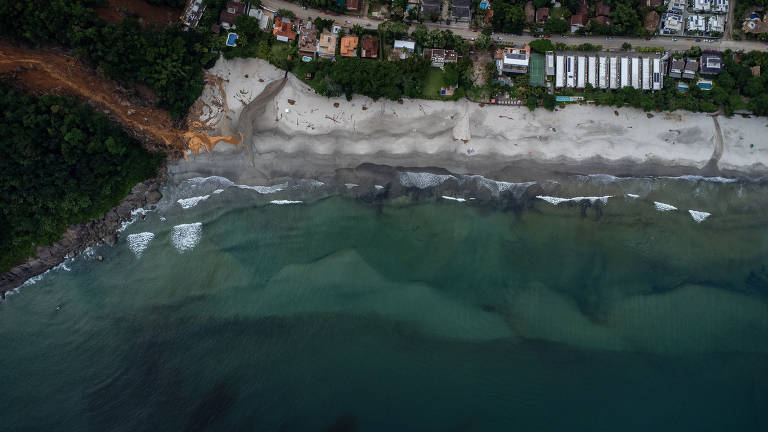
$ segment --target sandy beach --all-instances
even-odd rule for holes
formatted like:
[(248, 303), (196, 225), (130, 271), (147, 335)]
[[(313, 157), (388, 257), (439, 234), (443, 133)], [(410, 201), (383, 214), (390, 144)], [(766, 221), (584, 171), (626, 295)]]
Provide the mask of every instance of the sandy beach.
[[(234, 134), (245, 131), (246, 145), (237, 148), (224, 144), (217, 146), (212, 154), (190, 155), (190, 162), (180, 162), (171, 168), (171, 176), (178, 179), (199, 175), (222, 175), (243, 183), (263, 182), (285, 177), (330, 178), (365, 163), (416, 168), (439, 167), (458, 174), (479, 174), (510, 181), (523, 181), (553, 174), (674, 175), (686, 174), (759, 177), (768, 173), (768, 149), (763, 138), (768, 129), (768, 119), (714, 116), (690, 112), (646, 113), (635, 109), (573, 105), (552, 112), (542, 109), (531, 112), (525, 107), (483, 105), (465, 100), (453, 102), (423, 100), (375, 101), (364, 96), (328, 98), (315, 94), (313, 90), (290, 74), (283, 86), (284, 72), (259, 59), (219, 60), (209, 73), (222, 79), (210, 79), (199, 102), (202, 106), (200, 120), (216, 134)], [(272, 82), (268, 95), (263, 93)]]

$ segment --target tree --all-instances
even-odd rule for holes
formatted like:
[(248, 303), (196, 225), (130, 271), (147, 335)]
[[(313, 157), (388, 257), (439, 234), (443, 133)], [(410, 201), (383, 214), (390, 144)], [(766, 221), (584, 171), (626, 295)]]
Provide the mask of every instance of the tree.
[(490, 46), (492, 41), (491, 40), (490, 36), (487, 35), (483, 33), (478, 36), (475, 41), (475, 48), (478, 50), (483, 51), (487, 51)]
[(429, 31), (425, 25), (419, 23), (411, 34), (411, 36), (418, 45), (423, 47), (426, 46), (429, 36)]
[(526, 105), (530, 111), (534, 111), (538, 105), (538, 101), (536, 97), (532, 95), (528, 95), (527, 99), (526, 100)]
[(630, 51), (632, 50), (632, 46), (630, 43), (626, 42), (624, 42), (621, 47), (623, 51)]
[(544, 108), (549, 109), (547, 110), (553, 111), (555, 107), (556, 103), (555, 97), (548, 93), (544, 95), (543, 100), (543, 104)]
[(562, 19), (558, 19), (550, 17), (546, 22), (544, 26), (545, 32), (549, 33), (553, 33), (560, 34), (567, 33), (569, 29), (568, 22)]
[(549, 51), (554, 51), (554, 46), (549, 39), (537, 39), (530, 42), (529, 45), (532, 51), (541, 53), (545, 53)]

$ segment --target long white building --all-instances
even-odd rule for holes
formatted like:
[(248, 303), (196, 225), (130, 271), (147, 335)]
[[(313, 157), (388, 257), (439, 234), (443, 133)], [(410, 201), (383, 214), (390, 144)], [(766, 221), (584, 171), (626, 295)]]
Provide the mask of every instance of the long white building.
[(663, 78), (665, 67), (664, 61), (655, 54), (629, 53), (592, 52), (594, 53), (557, 53), (555, 57), (555, 88), (571, 88), (584, 89), (588, 83), (594, 88), (605, 89), (617, 89), (625, 87), (631, 87), (638, 89), (655, 91), (663, 89)]

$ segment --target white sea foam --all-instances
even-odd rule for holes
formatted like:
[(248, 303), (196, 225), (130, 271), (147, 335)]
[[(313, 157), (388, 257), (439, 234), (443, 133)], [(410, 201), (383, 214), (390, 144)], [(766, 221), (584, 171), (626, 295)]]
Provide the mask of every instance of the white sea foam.
[(219, 194), (225, 191), (223, 190), (225, 189), (217, 189), (212, 192), (214, 194)]
[(346, 183), (344, 184), (347, 189), (352, 189), (360, 186), (357, 184), (350, 183)]
[(273, 200), (269, 202), (272, 204), (281, 205), (297, 204), (299, 204), (303, 203), (303, 201), (289, 200)]
[(610, 183), (615, 182), (618, 178), (612, 175), (606, 174), (591, 174), (587, 175), (578, 175), (574, 177), (585, 182), (589, 182), (599, 184), (606, 184)]
[(450, 200), (458, 202), (464, 202), (467, 200), (463, 198), (462, 198), (447, 196), (443, 195), (442, 198), (446, 200)]
[(207, 177), (197, 177), (185, 180), (182, 184), (186, 183), (193, 187), (198, 187), (204, 184), (209, 183), (216, 183), (222, 186), (226, 187), (236, 185), (232, 181), (224, 177), (218, 176), (211, 176)]
[(176, 200), (183, 209), (188, 209), (196, 206), (200, 202), (208, 199), (211, 195), (204, 195), (182, 199)]
[(127, 236), (128, 245), (131, 250), (136, 256), (137, 258), (141, 258), (144, 250), (149, 246), (150, 242), (154, 239), (155, 235), (150, 232), (143, 232), (141, 233), (131, 234)]
[(515, 183), (511, 182), (499, 181), (486, 178), (482, 176), (471, 176), (471, 178), (478, 182), (481, 187), (484, 187), (491, 191), (493, 196), (498, 196), (501, 192), (510, 191), (516, 196), (517, 196), (526, 190), (530, 186), (537, 183), (535, 181)]
[(261, 194), (270, 194), (278, 192), (283, 190), (289, 185), (286, 183), (279, 184), (270, 186), (261, 186), (235, 185), (235, 186), (241, 189), (253, 190)]
[(374, 185), (374, 188), (378, 190), (380, 190), (384, 189), (384, 186), (380, 185)]
[(669, 179), (677, 179), (689, 181), (694, 182), (702, 181), (722, 183), (733, 183), (738, 181), (738, 179), (727, 178), (721, 177), (707, 177), (695, 175), (684, 175), (677, 177), (662, 177)]
[(145, 215), (151, 211), (143, 208), (139, 208), (131, 211), (131, 219), (122, 222), (120, 226), (116, 231), (117, 233), (123, 232), (126, 228), (137, 220), (139, 216)]
[(400, 184), (405, 187), (415, 187), (421, 189), (438, 186), (440, 184), (449, 179), (455, 179), (455, 177), (451, 175), (443, 175), (421, 172), (400, 172), (399, 175)]
[(545, 196), (537, 195), (536, 198), (546, 201), (552, 204), (557, 205), (563, 202), (567, 202), (571, 201), (578, 202), (584, 200), (589, 200), (591, 204), (598, 200), (606, 204), (609, 198), (613, 197), (612, 195), (604, 196), (598, 196), (582, 197), (582, 196), (570, 198), (563, 198), (559, 197)]
[(175, 225), (171, 232), (171, 239), (178, 252), (183, 253), (192, 249), (197, 246), (201, 238), (202, 230), (202, 222), (197, 222), (195, 223)]
[(654, 201), (654, 205), (657, 210), (660, 211), (665, 212), (670, 211), (674, 211), (678, 210), (676, 207), (669, 204)]
[(700, 223), (702, 222), (710, 216), (711, 216), (711, 213), (705, 212), (704, 211), (688, 210), (689, 213), (695, 222)]
[(630, 198), (636, 199), (640, 197), (639, 195), (635, 194), (627, 193), (626, 196)]

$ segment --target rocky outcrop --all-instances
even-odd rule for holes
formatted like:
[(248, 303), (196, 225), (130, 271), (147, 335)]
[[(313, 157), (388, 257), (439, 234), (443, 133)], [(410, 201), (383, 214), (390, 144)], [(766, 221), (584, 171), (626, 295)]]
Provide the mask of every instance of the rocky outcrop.
[(117, 242), (118, 235), (117, 231), (123, 222), (131, 219), (133, 210), (151, 205), (159, 201), (163, 197), (159, 190), (166, 178), (166, 168), (164, 163), (159, 169), (156, 176), (134, 186), (129, 194), (115, 207), (99, 218), (85, 223), (70, 226), (57, 242), (51, 245), (38, 248), (35, 257), (3, 274), (0, 278), (0, 296), (4, 297), (6, 292), (15, 289), (30, 278), (43, 273), (59, 264), (67, 258), (81, 252), (87, 248), (102, 243), (113, 245)]

